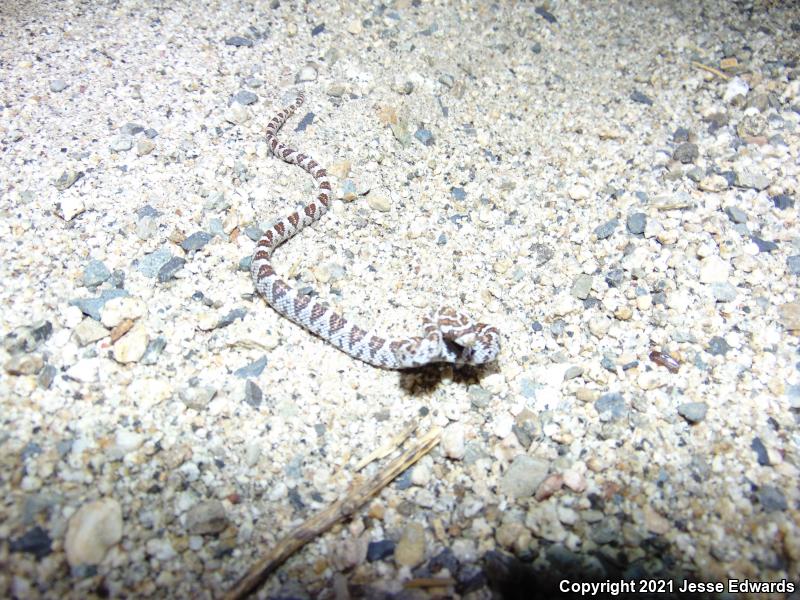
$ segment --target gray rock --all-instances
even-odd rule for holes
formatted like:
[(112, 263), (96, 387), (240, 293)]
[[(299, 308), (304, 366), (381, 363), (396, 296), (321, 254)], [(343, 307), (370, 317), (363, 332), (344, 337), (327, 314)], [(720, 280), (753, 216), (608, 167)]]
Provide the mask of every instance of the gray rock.
[(259, 376), (267, 364), (267, 356), (263, 356), (258, 359), (241, 368), (237, 369), (234, 373), (235, 376), (243, 379), (250, 378), (254, 378)]
[(202, 249), (213, 237), (211, 234), (204, 231), (198, 231), (187, 237), (181, 244), (182, 249), (187, 252), (193, 252)]
[(245, 395), (244, 399), (246, 403), (255, 408), (259, 408), (263, 398), (263, 393), (259, 386), (252, 380), (248, 379), (245, 385)]
[(157, 279), (160, 283), (164, 283), (172, 279), (178, 271), (182, 269), (186, 263), (186, 260), (180, 257), (173, 256), (165, 263), (162, 266), (159, 270), (157, 275)]
[(84, 176), (84, 172), (71, 170), (67, 171), (64, 171), (60, 177), (54, 181), (53, 185), (60, 191), (63, 191), (67, 189)]
[(156, 364), (159, 357), (166, 345), (166, 339), (160, 336), (149, 341), (145, 350), (145, 352), (139, 362), (145, 365), (151, 365)]
[(793, 275), (800, 275), (800, 255), (794, 255), (787, 258), (786, 262), (789, 273)]
[(728, 282), (716, 282), (710, 284), (711, 291), (716, 301), (721, 302), (730, 302), (736, 299), (737, 293), (736, 288)]
[(689, 142), (683, 142), (673, 151), (673, 159), (685, 164), (693, 163), (699, 156), (698, 146), (696, 144)]
[(41, 388), (46, 389), (50, 388), (51, 385), (54, 380), (57, 373), (57, 369), (53, 365), (46, 364), (43, 369), (39, 373), (37, 379), (37, 383)]
[(179, 397), (186, 406), (200, 412), (204, 410), (216, 394), (217, 390), (209, 386), (194, 386), (190, 387), (181, 388), (178, 392)]
[(133, 146), (134, 142), (134, 138), (129, 135), (125, 135), (121, 134), (113, 137), (110, 143), (110, 148), (112, 152), (125, 152), (130, 150)]
[(464, 189), (460, 187), (451, 187), (451, 194), (454, 199), (458, 201), (463, 201), (466, 197), (466, 193)]
[(619, 419), (625, 415), (627, 409), (623, 395), (618, 392), (612, 392), (601, 395), (595, 402), (595, 408), (600, 415), (605, 413), (613, 420)]
[(430, 130), (422, 128), (418, 128), (414, 135), (414, 137), (417, 139), (425, 146), (430, 146), (434, 144), (433, 136)]
[(76, 306), (85, 314), (91, 317), (97, 321), (101, 321), (101, 312), (104, 305), (113, 298), (128, 296), (128, 291), (121, 289), (108, 289), (102, 291), (99, 296), (92, 298), (71, 299), (70, 304)]
[(781, 490), (774, 486), (770, 485), (763, 485), (756, 494), (758, 500), (765, 512), (786, 511), (788, 508), (788, 504), (784, 494)]
[(128, 122), (120, 128), (120, 133), (124, 135), (134, 136), (144, 131), (144, 126), (132, 122)]
[(254, 93), (250, 91), (244, 90), (240, 90), (233, 96), (233, 101), (237, 102), (242, 105), (250, 105), (256, 103), (259, 97)]
[(500, 489), (504, 494), (518, 498), (525, 498), (533, 495), (537, 488), (546, 477), (549, 469), (548, 461), (525, 455), (520, 455), (515, 458), (513, 462), (502, 476), (500, 480)]
[(165, 246), (162, 247), (151, 253), (150, 253), (139, 259), (136, 265), (137, 270), (145, 276), (151, 278), (155, 278), (158, 274), (161, 268), (173, 258), (172, 252)]
[(228, 527), (229, 521), (223, 504), (217, 500), (210, 500), (201, 502), (189, 509), (186, 515), (186, 529), (189, 534), (194, 535), (214, 534), (222, 531)]
[(708, 352), (712, 355), (720, 355), (724, 356), (731, 348), (730, 346), (724, 338), (719, 336), (713, 336), (709, 341)]
[(3, 339), (3, 346), (5, 350), (11, 354), (14, 354), (35, 351), (39, 344), (51, 336), (53, 331), (51, 322), (44, 320), (35, 322), (31, 325), (18, 327), (7, 334)]
[(747, 222), (747, 214), (742, 210), (737, 207), (733, 206), (729, 206), (724, 209), (726, 214), (732, 222), (740, 224)]
[(794, 207), (794, 200), (791, 196), (784, 194), (779, 194), (771, 198), (774, 206), (780, 210), (785, 210)]
[(678, 406), (677, 410), (680, 415), (690, 423), (697, 423), (703, 421), (708, 411), (708, 405), (703, 402), (687, 402), (689, 403), (684, 403)]
[(87, 287), (94, 287), (106, 281), (110, 277), (111, 273), (110, 271), (103, 262), (95, 259), (91, 259), (85, 268), (83, 274), (83, 284)]
[(631, 234), (638, 235), (643, 233), (646, 227), (647, 218), (645, 213), (638, 212), (628, 215), (626, 222), (626, 227)]
[(630, 96), (631, 100), (638, 103), (644, 104), (648, 106), (652, 105), (654, 101), (647, 96), (638, 90), (633, 92)]
[(736, 178), (735, 185), (740, 188), (753, 189), (760, 191), (767, 188), (769, 186), (770, 182), (769, 178), (762, 174), (749, 171), (743, 171), (741, 172), (736, 172)]
[(778, 244), (772, 241), (765, 240), (755, 235), (751, 235), (751, 240), (755, 243), (758, 248), (759, 252), (764, 252), (768, 253), (778, 249)]
[(241, 36), (232, 36), (225, 39), (225, 44), (230, 45), (236, 47), (252, 47), (254, 43), (252, 40)]
[(771, 464), (768, 453), (767, 449), (762, 440), (758, 437), (754, 437), (751, 443), (751, 449), (755, 452), (757, 461), (760, 466), (770, 466)]
[(584, 300), (588, 297), (592, 287), (593, 279), (591, 275), (581, 274), (574, 279), (570, 292), (572, 296), (581, 300)]
[(599, 240), (606, 239), (612, 235), (619, 224), (619, 221), (616, 217), (599, 226), (594, 229), (594, 232), (598, 239)]
[(232, 324), (235, 320), (239, 319), (243, 319), (247, 312), (246, 308), (237, 308), (232, 310), (228, 313), (222, 317), (220, 319), (217, 325), (217, 328), (222, 328)]

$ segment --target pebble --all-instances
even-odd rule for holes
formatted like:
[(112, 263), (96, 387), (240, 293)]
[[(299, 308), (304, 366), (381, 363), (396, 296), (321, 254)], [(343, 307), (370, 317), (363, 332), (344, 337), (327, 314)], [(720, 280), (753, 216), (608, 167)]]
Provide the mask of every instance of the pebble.
[(673, 153), (673, 159), (684, 164), (690, 164), (697, 160), (699, 153), (698, 146), (695, 144), (688, 141), (677, 146)]
[(180, 257), (173, 256), (158, 269), (157, 279), (160, 283), (164, 283), (173, 279), (178, 272), (185, 266), (186, 260)]
[(519, 455), (500, 478), (500, 489), (502, 493), (517, 498), (525, 498), (533, 495), (539, 486), (547, 476), (549, 469), (549, 463), (545, 460), (525, 455)]
[(629, 214), (626, 220), (626, 226), (629, 232), (634, 235), (642, 234), (645, 230), (647, 219), (646, 214), (639, 212)]
[(56, 93), (61, 92), (67, 88), (67, 83), (62, 79), (55, 79), (50, 81), (49, 86), (50, 91)]
[(252, 47), (254, 44), (252, 40), (248, 38), (241, 36), (232, 36), (225, 39), (225, 44), (230, 45), (236, 47)]
[(83, 284), (87, 287), (95, 287), (106, 281), (111, 276), (111, 272), (101, 260), (91, 259), (85, 268), (83, 274)]
[(188, 510), (185, 518), (186, 530), (189, 534), (198, 535), (216, 534), (221, 532), (227, 528), (229, 524), (229, 520), (224, 505), (219, 500), (209, 500), (197, 503)]
[(591, 275), (581, 274), (574, 279), (570, 292), (573, 297), (584, 300), (588, 297), (592, 287), (593, 279)]
[(371, 193), (367, 195), (367, 202), (370, 207), (374, 210), (381, 212), (386, 212), (390, 211), (391, 207), (391, 203), (389, 199), (386, 195), (375, 193)]
[(701, 262), (699, 277), (701, 283), (725, 283), (729, 275), (730, 267), (728, 262), (715, 255), (704, 258)]
[(594, 229), (594, 232), (598, 239), (599, 240), (605, 239), (611, 236), (614, 232), (619, 224), (619, 220), (615, 218), (610, 220)]
[(395, 547), (394, 554), (395, 562), (401, 566), (413, 567), (419, 564), (424, 560), (425, 554), (425, 531), (423, 526), (419, 523), (413, 521), (406, 524)]
[(115, 153), (124, 152), (128, 151), (134, 146), (134, 140), (133, 136), (121, 134), (113, 137), (110, 143), (110, 150)]
[(626, 414), (627, 410), (626, 404), (623, 395), (618, 392), (612, 392), (601, 395), (594, 403), (595, 407), (599, 415), (603, 415), (612, 420), (620, 419)]
[(234, 375), (239, 378), (245, 379), (250, 378), (257, 378), (262, 373), (268, 362), (266, 355), (265, 355), (250, 363), (249, 364), (234, 371)]
[(793, 208), (795, 203), (793, 198), (787, 195), (783, 194), (779, 194), (771, 198), (774, 207), (780, 210), (786, 210), (790, 208)]
[(305, 65), (297, 74), (295, 78), (295, 83), (298, 83), (314, 81), (317, 79), (318, 75), (317, 71), (314, 67), (310, 65)]
[(162, 247), (150, 253), (139, 259), (136, 265), (137, 270), (146, 277), (153, 278), (157, 277), (160, 271), (174, 256), (166, 246)]
[(747, 223), (747, 214), (742, 210), (737, 207), (733, 206), (729, 206), (725, 208), (725, 212), (728, 216), (731, 221), (735, 223)]
[(433, 136), (430, 130), (422, 128), (420, 128), (414, 133), (414, 137), (424, 145), (427, 146), (433, 146), (434, 142)]
[(708, 410), (707, 404), (703, 402), (687, 402), (679, 405), (677, 409), (679, 414), (690, 423), (697, 423), (704, 420)]
[(712, 355), (719, 355), (724, 356), (731, 348), (730, 346), (724, 338), (720, 336), (715, 336), (710, 339), (707, 351)]
[(104, 308), (107, 302), (115, 298), (128, 296), (128, 292), (122, 289), (107, 289), (100, 292), (99, 296), (92, 298), (86, 298), (71, 300), (70, 304), (78, 307), (83, 313), (97, 321), (101, 321), (101, 312)]
[[(52, 540), (48, 532), (40, 526), (35, 526), (16, 538), (11, 539), (9, 545), (9, 551), (12, 553), (27, 553), (33, 555), (38, 562), (39, 561), (52, 553)], [(30, 598), (30, 593), (22, 595)]]
[(258, 96), (254, 93), (247, 90), (240, 90), (233, 96), (233, 101), (245, 106), (254, 104), (258, 101)]
[(630, 96), (631, 100), (637, 103), (643, 104), (649, 106), (653, 104), (653, 100), (640, 91), (636, 90), (637, 91), (632, 92)]
[(756, 493), (758, 501), (765, 512), (769, 512), (784, 511), (788, 510), (788, 504), (784, 493), (776, 487), (771, 485), (762, 485)]
[(103, 498), (83, 505), (69, 518), (64, 544), (67, 561), (73, 567), (85, 565), (98, 565), (103, 561), (110, 548), (121, 542), (123, 523), (121, 506), (117, 500), (110, 498)]
[(116, 361), (123, 364), (138, 362), (143, 356), (148, 346), (149, 336), (144, 326), (137, 324), (113, 345), (112, 354)]
[(187, 252), (195, 252), (201, 249), (210, 242), (213, 236), (211, 234), (204, 231), (198, 231), (187, 237), (180, 245), (183, 250)]
[(84, 176), (84, 172), (71, 170), (66, 170), (52, 183), (60, 192), (70, 188), (76, 182)]
[(181, 388), (178, 393), (181, 400), (186, 406), (199, 412), (204, 411), (217, 392), (215, 388), (208, 386), (191, 387)]
[(394, 555), (396, 544), (390, 540), (379, 540), (381, 541), (371, 542), (368, 544), (366, 558), (368, 562), (373, 562), (383, 560)]
[(138, 156), (145, 156), (151, 153), (155, 148), (155, 144), (151, 140), (147, 139), (142, 139), (137, 141), (136, 148), (136, 152)]
[(589, 189), (585, 185), (581, 184), (575, 184), (568, 189), (568, 194), (572, 200), (579, 201), (585, 200), (589, 198), (590, 194)]
[(66, 197), (59, 200), (57, 204), (57, 214), (64, 220), (68, 222), (73, 220), (77, 216), (83, 213), (86, 209), (82, 199), (78, 197)]
[(464, 426), (458, 423), (455, 423), (448, 426), (442, 434), (442, 446), (445, 456), (454, 460), (460, 460), (464, 458), (466, 450), (465, 447), (465, 435)]
[(771, 241), (765, 240), (755, 235), (751, 235), (751, 239), (758, 249), (759, 252), (764, 252), (768, 253), (777, 250), (778, 246), (775, 242)]
[(11, 375), (33, 375), (39, 372), (44, 367), (44, 361), (42, 356), (38, 354), (24, 354), (11, 357), (4, 365), (4, 370)]
[(751, 443), (751, 449), (756, 453), (756, 457), (757, 461), (760, 466), (770, 466), (771, 462), (769, 458), (769, 453), (767, 449), (762, 440), (758, 437), (754, 437)]
[(787, 257), (786, 264), (788, 272), (792, 275), (800, 275), (800, 255), (796, 255)]
[(245, 394), (244, 398), (245, 402), (254, 408), (259, 408), (263, 399), (263, 393), (260, 387), (252, 380), (247, 380), (245, 387)]

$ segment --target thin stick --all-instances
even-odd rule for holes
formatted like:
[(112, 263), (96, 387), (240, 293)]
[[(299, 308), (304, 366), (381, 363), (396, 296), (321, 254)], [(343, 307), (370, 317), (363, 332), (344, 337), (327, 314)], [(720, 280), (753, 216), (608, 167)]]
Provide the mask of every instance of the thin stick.
[(416, 444), (390, 463), (387, 467), (370, 480), (360, 484), (348, 491), (347, 495), (303, 522), (277, 543), (275, 547), (259, 560), (225, 597), (226, 600), (242, 600), (258, 589), (275, 570), (293, 554), (307, 543), (326, 531), (336, 523), (352, 514), (374, 495), (438, 444), (441, 434), (441, 427), (434, 427), (419, 439)]
[(695, 67), (712, 73), (725, 80), (729, 80), (730, 76), (715, 68), (695, 61), (691, 61), (691, 64)]

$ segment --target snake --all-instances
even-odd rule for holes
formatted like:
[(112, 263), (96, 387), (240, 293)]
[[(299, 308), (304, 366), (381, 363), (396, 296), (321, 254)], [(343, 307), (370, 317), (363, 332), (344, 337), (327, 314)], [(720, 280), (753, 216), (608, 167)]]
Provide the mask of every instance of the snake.
[(298, 292), (276, 273), (271, 258), (276, 248), (306, 227), (315, 223), (328, 211), (331, 203), (331, 185), (325, 169), (310, 156), (280, 142), (276, 136), (286, 121), (305, 100), (304, 92), (300, 91), (293, 102), (275, 115), (266, 127), (266, 141), (273, 154), (287, 163), (298, 165), (315, 179), (318, 191), (315, 198), (290, 214), (274, 221), (258, 240), (251, 260), (250, 273), (257, 291), (275, 311), (354, 358), (376, 367), (387, 369), (408, 369), (436, 363), (450, 363), (457, 366), (486, 364), (496, 360), (500, 350), (500, 334), (497, 328), (475, 320), (459, 309), (444, 306), (423, 317), (419, 335), (406, 337), (392, 337), (373, 328), (362, 328), (311, 295)]

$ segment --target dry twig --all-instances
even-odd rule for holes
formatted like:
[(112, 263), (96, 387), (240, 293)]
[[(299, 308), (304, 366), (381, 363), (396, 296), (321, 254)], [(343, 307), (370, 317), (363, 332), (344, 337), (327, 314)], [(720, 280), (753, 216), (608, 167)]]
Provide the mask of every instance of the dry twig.
[[(419, 439), (416, 444), (394, 460), (389, 465), (370, 480), (354, 486), (345, 497), (341, 498), (322, 511), (314, 515), (298, 526), (277, 543), (275, 547), (259, 560), (226, 596), (226, 600), (240, 600), (250, 595), (284, 562), (293, 554), (307, 543), (353, 513), (374, 495), (438, 444), (441, 434), (441, 427), (434, 427)], [(401, 442), (405, 437), (402, 433), (399, 437)]]

